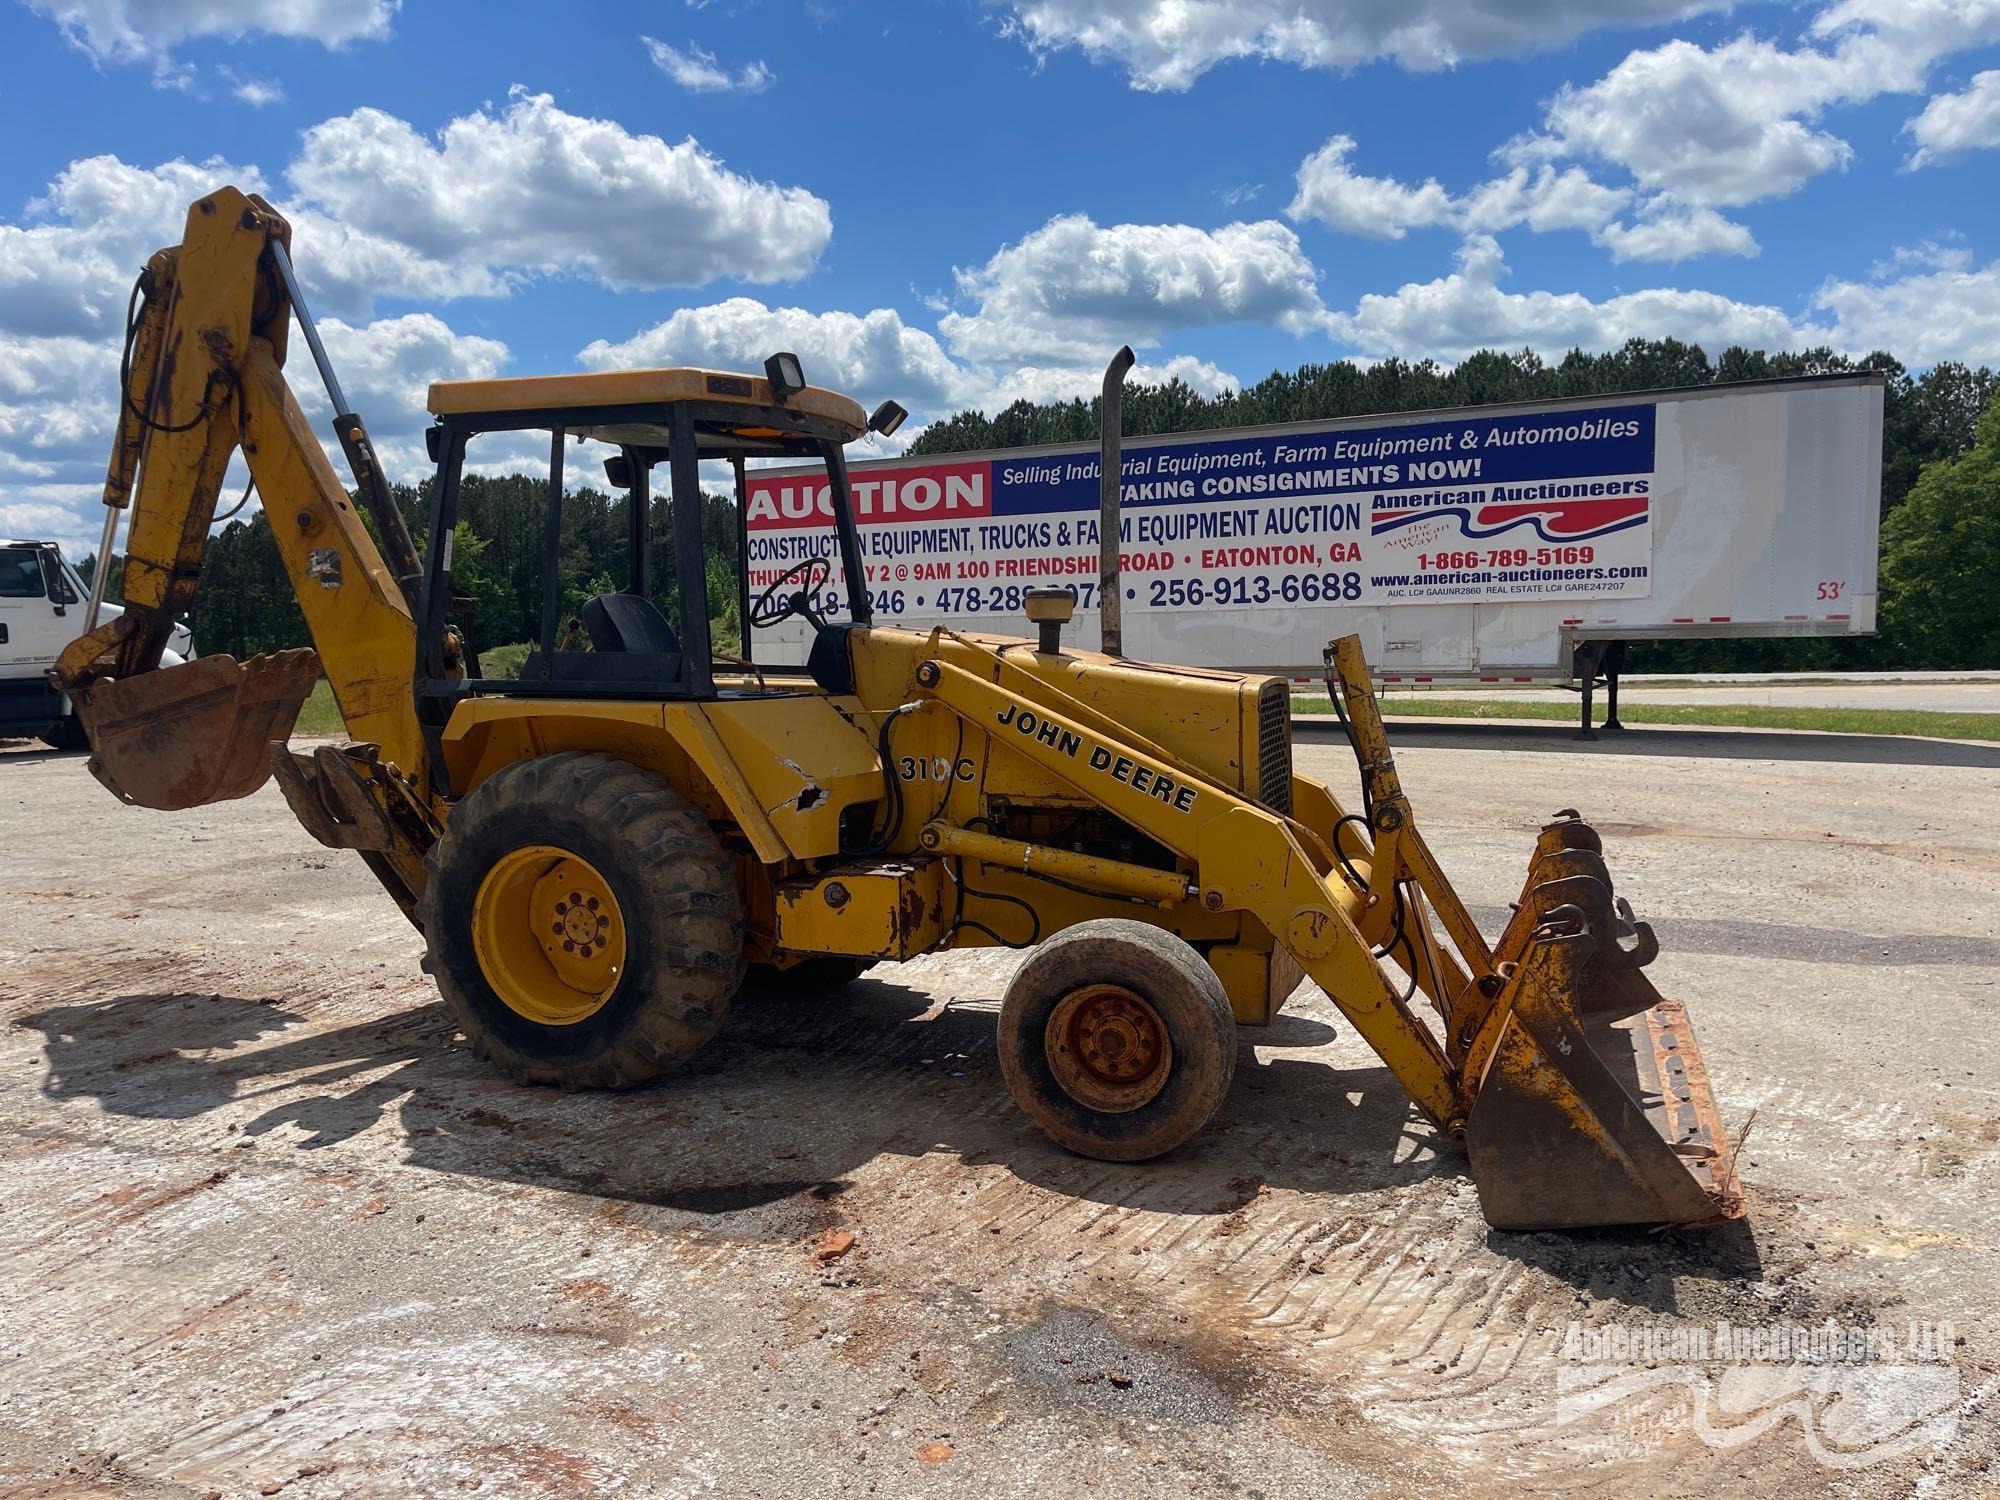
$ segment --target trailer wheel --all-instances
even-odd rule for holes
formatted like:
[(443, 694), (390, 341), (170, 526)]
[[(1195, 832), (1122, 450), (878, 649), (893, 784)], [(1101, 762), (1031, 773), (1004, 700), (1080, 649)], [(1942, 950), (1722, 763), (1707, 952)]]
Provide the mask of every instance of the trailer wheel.
[(668, 1061), (690, 1056), (718, 1030), (742, 971), (743, 915), (733, 867), (703, 816), (660, 778), (609, 755), (569, 752), (528, 759), (498, 771), (459, 804), (427, 858), (428, 883), (417, 913), (429, 950), (424, 961), (452, 1017), (477, 1051), (523, 1082), (618, 1089), (650, 1080)]
[(999, 1065), (1017, 1104), (1053, 1141), (1080, 1154), (1111, 1161), (1140, 1161), (1162, 1154), (1193, 1136), (1211, 1119), (1229, 1088), (1235, 1064), (1235, 1023), (1224, 985), (1194, 949), (1174, 935), (1139, 922), (1110, 919), (1079, 923), (1041, 944), (1018, 971), (1003, 1001), (998, 1036)]

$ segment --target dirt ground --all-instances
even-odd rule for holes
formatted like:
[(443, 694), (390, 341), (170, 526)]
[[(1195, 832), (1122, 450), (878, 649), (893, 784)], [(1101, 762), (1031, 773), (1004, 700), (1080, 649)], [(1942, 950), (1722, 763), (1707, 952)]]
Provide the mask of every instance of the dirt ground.
[[(275, 793), (179, 816), (118, 808), (71, 757), (16, 746), (0, 756), (0, 818), (9, 859), (0, 943), (0, 1492), (9, 1495), (1011, 1495), (1329, 1496), (1414, 1493), (1985, 1495), (2000, 1489), (1993, 1404), (2000, 1353), (2000, 1092), (2000, 749), (1921, 742), (1653, 730), (1574, 749), (1549, 731), (1447, 725), (1401, 732), (1406, 786), (1449, 871), (1490, 931), (1518, 887), (1535, 825), (1563, 804), (1596, 816), (1622, 888), (1662, 934), (1657, 982), (1688, 1001), (1731, 1130), (1755, 1116), (1743, 1160), (1749, 1219), (1727, 1230), (1514, 1236), (1485, 1228), (1464, 1159), (1418, 1126), (1391, 1078), (1315, 991), (1243, 1042), (1234, 1090), (1208, 1134), (1159, 1163), (1118, 1168), (1062, 1154), (1014, 1113), (993, 1060), (992, 1017), (1016, 957), (1003, 951), (887, 966), (834, 995), (741, 1003), (717, 1043), (672, 1078), (623, 1096), (517, 1089), (469, 1056), (416, 967), (420, 943), (356, 860), (312, 845)], [(1635, 1382), (1630, 1397), (1564, 1410), (1569, 1328), (1823, 1325), (1887, 1331), (1908, 1355), (1911, 1324), (1953, 1325), (1927, 1357), (1947, 1396), (1924, 1429), (1887, 1442), (1831, 1384), (1761, 1407), (1729, 1383)], [(1309, 739), (1298, 760), (1346, 793), (1353, 774), (1343, 745)], [(856, 1236), (846, 1257), (819, 1267), (811, 1250), (829, 1227)]]

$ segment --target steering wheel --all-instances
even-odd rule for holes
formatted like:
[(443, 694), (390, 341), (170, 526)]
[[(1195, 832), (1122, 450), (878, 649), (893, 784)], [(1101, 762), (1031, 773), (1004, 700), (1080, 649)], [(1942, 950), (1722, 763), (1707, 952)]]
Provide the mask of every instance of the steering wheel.
[[(794, 615), (801, 616), (817, 628), (824, 628), (825, 622), (811, 607), (810, 600), (813, 593), (830, 583), (833, 569), (830, 559), (822, 554), (805, 559), (789, 568), (761, 592), (751, 606), (749, 624), (756, 628), (769, 628)], [(780, 599), (776, 597), (789, 584), (797, 581), (797, 588)]]

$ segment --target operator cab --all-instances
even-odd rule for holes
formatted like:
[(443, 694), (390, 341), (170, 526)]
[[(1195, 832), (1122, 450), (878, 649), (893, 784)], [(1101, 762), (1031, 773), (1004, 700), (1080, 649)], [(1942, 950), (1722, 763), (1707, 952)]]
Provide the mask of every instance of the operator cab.
[[(824, 691), (847, 691), (844, 631), (869, 624), (868, 590), (844, 585), (865, 578), (849, 495), (844, 447), (868, 433), (892, 434), (908, 414), (888, 401), (870, 415), (845, 395), (806, 385), (796, 356), (782, 352), (767, 359), (763, 376), (677, 368), (438, 383), (430, 386), (428, 447), (436, 468), (418, 604), (424, 648), (416, 683), (420, 717), (427, 726), (442, 725), (453, 701), (472, 695), (706, 699), (773, 690), (754, 661), (753, 630), (801, 616), (816, 630), (809, 670)], [(485, 434), (547, 433), (549, 468), (541, 547), (542, 604), (539, 635), (517, 679), (482, 677), (477, 648), (500, 643), (453, 634), (452, 547), (468, 446)], [(764, 459), (823, 463), (828, 478), (833, 551), (802, 558), (753, 593), (747, 530), (746, 465)], [(593, 595), (565, 621), (561, 572), (565, 493), (581, 476), (565, 474), (566, 447), (588, 441), (615, 449), (601, 467), (613, 494), (624, 496), (626, 566), (622, 587)], [(700, 465), (726, 463), (734, 482), (734, 600), (712, 597)], [(652, 474), (663, 465), (667, 473), (668, 578), (649, 577), (653, 545)], [(717, 652), (710, 624), (733, 604), (741, 639), (741, 658)], [(844, 608), (846, 623), (828, 618)]]

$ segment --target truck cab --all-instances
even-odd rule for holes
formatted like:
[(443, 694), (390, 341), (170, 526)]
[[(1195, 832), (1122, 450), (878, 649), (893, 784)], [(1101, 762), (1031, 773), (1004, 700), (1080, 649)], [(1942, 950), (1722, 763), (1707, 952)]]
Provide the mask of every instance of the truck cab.
[[(83, 749), (87, 741), (67, 697), (50, 684), (46, 674), (63, 648), (84, 632), (89, 589), (53, 541), (0, 538), (0, 737), (36, 736), (58, 749)], [(189, 660), (194, 655), (190, 631), (183, 625), (176, 626), (166, 658), (169, 662)], [(101, 608), (107, 620), (123, 612), (108, 602)]]

